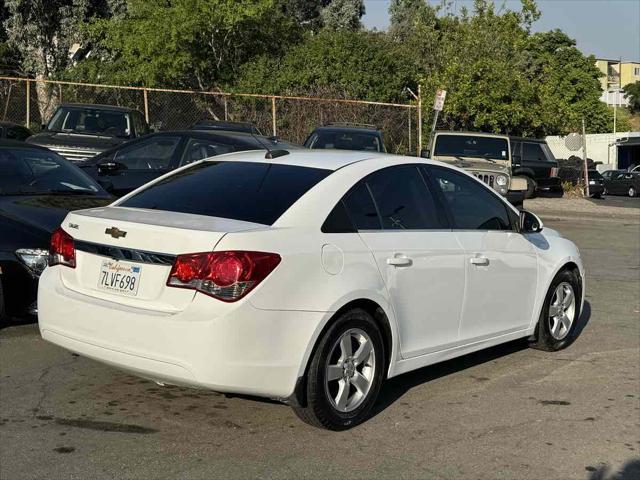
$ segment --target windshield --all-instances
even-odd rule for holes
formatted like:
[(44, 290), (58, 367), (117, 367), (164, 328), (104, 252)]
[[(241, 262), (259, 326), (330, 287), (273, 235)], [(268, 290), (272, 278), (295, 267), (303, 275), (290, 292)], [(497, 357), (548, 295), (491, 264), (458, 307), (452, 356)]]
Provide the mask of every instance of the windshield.
[(101, 135), (122, 138), (130, 138), (131, 134), (131, 125), (129, 113), (110, 110), (102, 110), (97, 108), (85, 107), (61, 107), (57, 111), (47, 127), (48, 130), (58, 132), (64, 132), (93, 135)]
[(118, 205), (118, 206), (152, 209), (233, 219), (269, 225), (273, 224), (277, 219), (307, 191), (332, 172), (328, 170), (280, 164), (246, 162), (215, 162), (207, 161), (176, 173), (148, 187)]
[(1, 148), (0, 153), (0, 195), (33, 194), (92, 194), (102, 193), (100, 187), (77, 167), (74, 166), (54, 153), (44, 150), (32, 148)]
[(453, 135), (439, 134), (436, 138), (436, 144), (434, 150), (434, 156), (470, 157), (477, 158), (485, 158), (495, 160), (508, 160), (508, 139), (469, 135)]
[(366, 151), (372, 151), (381, 152), (381, 145), (377, 135), (363, 132), (324, 131), (314, 132), (305, 145), (309, 148), (314, 149), (336, 149)]

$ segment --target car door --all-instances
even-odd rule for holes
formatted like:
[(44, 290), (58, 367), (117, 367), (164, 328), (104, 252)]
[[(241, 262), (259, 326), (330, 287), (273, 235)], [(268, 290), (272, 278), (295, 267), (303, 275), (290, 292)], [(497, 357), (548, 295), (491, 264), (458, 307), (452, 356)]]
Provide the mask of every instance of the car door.
[(443, 167), (427, 166), (435, 190), (439, 191), (448, 210), (453, 224), (455, 235), (465, 252), (466, 280), (465, 296), (461, 315), (460, 342), (468, 343), (524, 329), (530, 325), (536, 296), (537, 274), (537, 255), (533, 246), (526, 237), (518, 232), (518, 215), (507, 206), (504, 201), (480, 182), (462, 173)]
[(621, 171), (617, 171), (612, 174), (609, 181), (605, 185), (607, 189), (608, 193), (617, 195), (625, 193), (625, 172)]
[(117, 150), (110, 159), (106, 160), (102, 163), (113, 164), (114, 168), (99, 168), (100, 179), (111, 182), (114, 195), (121, 196), (166, 173), (171, 169), (172, 162), (181, 140), (181, 135), (158, 135), (134, 143)]
[(452, 346), (457, 341), (465, 274), (464, 253), (450, 229), (447, 218), (442, 208), (429, 190), (417, 165), (401, 165), (383, 169), (367, 177), (344, 198), (345, 205), (364, 242), (371, 251), (386, 285), (397, 320), (400, 337), (401, 355), (405, 358), (413, 357)]

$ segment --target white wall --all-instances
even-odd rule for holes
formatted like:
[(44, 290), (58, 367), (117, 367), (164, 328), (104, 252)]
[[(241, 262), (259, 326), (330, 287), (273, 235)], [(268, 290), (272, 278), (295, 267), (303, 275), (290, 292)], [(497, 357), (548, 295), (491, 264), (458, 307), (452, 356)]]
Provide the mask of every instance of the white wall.
[[(610, 145), (620, 138), (633, 137), (640, 137), (640, 132), (621, 132), (623, 133), (589, 134), (586, 135), (587, 157), (596, 162), (602, 162), (604, 165), (597, 168), (601, 171), (617, 168), (617, 148)], [(572, 151), (567, 148), (565, 144), (565, 137), (561, 136), (547, 136), (546, 140), (549, 147), (557, 159), (566, 159), (573, 155), (582, 157), (582, 148), (576, 151)]]

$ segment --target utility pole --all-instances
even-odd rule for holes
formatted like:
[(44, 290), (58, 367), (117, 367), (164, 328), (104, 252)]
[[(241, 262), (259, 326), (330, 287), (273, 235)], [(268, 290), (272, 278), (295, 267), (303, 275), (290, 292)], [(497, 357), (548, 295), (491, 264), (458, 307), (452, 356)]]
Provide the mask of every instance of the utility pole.
[(585, 191), (587, 198), (590, 195), (589, 188), (588, 167), (587, 156), (586, 137), (585, 120), (583, 115), (582, 120), (582, 140), (584, 169)]

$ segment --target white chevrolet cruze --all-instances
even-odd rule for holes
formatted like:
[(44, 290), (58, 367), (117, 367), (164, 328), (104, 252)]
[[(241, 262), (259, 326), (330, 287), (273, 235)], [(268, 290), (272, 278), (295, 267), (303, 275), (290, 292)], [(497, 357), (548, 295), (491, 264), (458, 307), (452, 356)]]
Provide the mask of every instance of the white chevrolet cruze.
[(52, 237), (49, 264), (39, 281), (39, 326), (43, 338), (70, 350), (159, 382), (274, 398), (289, 404), (305, 422), (335, 430), (352, 427), (367, 418), (385, 378), (521, 337), (530, 337), (536, 347), (554, 351), (569, 345), (579, 333), (578, 320), (584, 297), (584, 273), (577, 246), (551, 229), (544, 229), (535, 214), (517, 211), (483, 183), (459, 169), (423, 159), (362, 152), (301, 150), (228, 154), (188, 165), (144, 186), (107, 207), (71, 212)]

